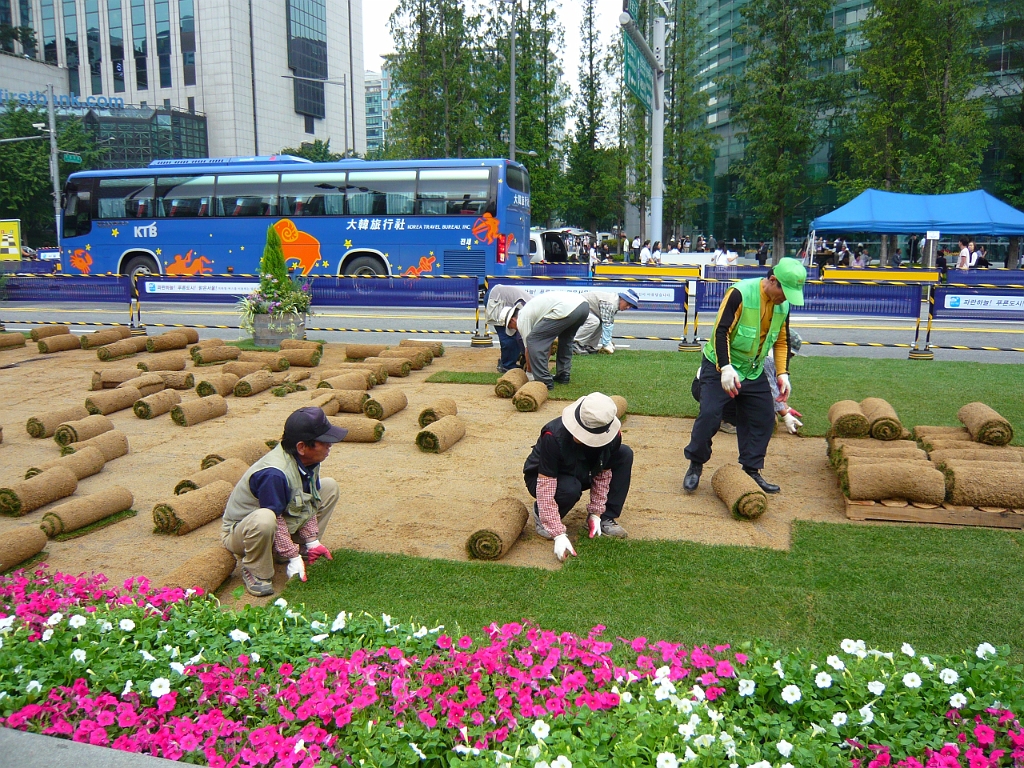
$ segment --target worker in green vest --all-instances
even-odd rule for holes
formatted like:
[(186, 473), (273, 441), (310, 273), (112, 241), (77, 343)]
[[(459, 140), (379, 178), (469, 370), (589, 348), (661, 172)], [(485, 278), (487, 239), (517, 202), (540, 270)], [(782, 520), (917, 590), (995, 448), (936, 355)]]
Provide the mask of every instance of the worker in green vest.
[(802, 306), (806, 269), (797, 259), (783, 258), (766, 277), (739, 281), (726, 292), (719, 310), (711, 337), (705, 345), (699, 378), (700, 410), (684, 453), (690, 464), (683, 481), (683, 491), (690, 492), (697, 490), (704, 465), (712, 455), (712, 438), (719, 430), (725, 405), (733, 398), (736, 407), (739, 462), (743, 468), (766, 493), (778, 493), (780, 486), (767, 482), (760, 473), (775, 424), (773, 398), (763, 364), (768, 352), (774, 353), (780, 401), (788, 400), (791, 390), (788, 370), (789, 306)]

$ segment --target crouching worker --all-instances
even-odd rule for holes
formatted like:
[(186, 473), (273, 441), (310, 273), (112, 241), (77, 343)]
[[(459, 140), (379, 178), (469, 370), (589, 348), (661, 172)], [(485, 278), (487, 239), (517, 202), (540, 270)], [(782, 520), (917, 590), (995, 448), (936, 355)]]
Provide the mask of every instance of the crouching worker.
[(639, 308), (639, 297), (635, 290), (627, 289), (617, 294), (609, 292), (593, 292), (585, 294), (590, 312), (584, 323), (576, 333), (573, 345), (573, 354), (591, 354), (597, 352), (612, 354), (615, 350), (612, 339), (617, 312)]
[(250, 467), (235, 487), (229, 499), (223, 516), (221, 536), (224, 547), (242, 559), (242, 578), (248, 592), (255, 596), (271, 596), (275, 561), (287, 563), (286, 573), (289, 579), (295, 576), (306, 582), (306, 567), (321, 557), (333, 559), (330, 552), (318, 539), (328, 524), (339, 498), (339, 485), (333, 478), (320, 478), (320, 464), (330, 454), (331, 445), (344, 439), (348, 430), (332, 425), (318, 406), (300, 408), (287, 418), (280, 444)]
[(617, 523), (630, 487), (633, 451), (622, 443), (615, 403), (605, 394), (593, 393), (579, 399), (564, 409), (561, 416), (545, 425), (524, 466), (524, 476), (527, 488), (536, 501), (534, 508), (536, 530), (539, 535), (554, 542), (554, 553), (559, 561), (576, 554), (561, 521), (581, 498), (583, 490), (589, 489), (588, 526), (590, 537), (605, 536), (626, 538), (626, 531)]

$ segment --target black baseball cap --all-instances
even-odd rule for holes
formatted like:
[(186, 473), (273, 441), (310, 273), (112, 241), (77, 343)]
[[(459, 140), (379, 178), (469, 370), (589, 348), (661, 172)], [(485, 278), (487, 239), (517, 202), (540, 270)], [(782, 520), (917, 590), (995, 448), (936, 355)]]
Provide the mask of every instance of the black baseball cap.
[(316, 406), (309, 406), (297, 410), (288, 417), (285, 424), (282, 442), (289, 444), (300, 442), (311, 443), (316, 441), (328, 443), (341, 442), (346, 436), (349, 430), (331, 424), (323, 410)]

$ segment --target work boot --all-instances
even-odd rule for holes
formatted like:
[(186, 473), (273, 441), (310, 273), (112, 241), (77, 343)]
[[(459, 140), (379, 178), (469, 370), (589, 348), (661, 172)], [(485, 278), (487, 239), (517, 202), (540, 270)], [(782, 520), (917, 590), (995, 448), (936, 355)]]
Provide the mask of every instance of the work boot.
[(548, 532), (539, 517), (539, 508), (535, 501), (534, 508), (534, 513), (535, 531), (540, 537), (550, 541), (554, 541), (554, 536)]
[(274, 591), (271, 581), (257, 577), (247, 568), (244, 565), (241, 570), (242, 578), (246, 589), (252, 596), (263, 597), (273, 595)]
[(759, 470), (755, 469), (750, 469), (744, 468), (744, 470), (765, 493), (772, 494), (779, 493), (781, 489), (778, 485), (770, 483), (762, 477)]
[(561, 374), (557, 374), (553, 379), (555, 383), (566, 384), (570, 383), (570, 375), (567, 373), (563, 373)]
[(737, 430), (736, 426), (724, 421), (720, 423), (719, 431), (724, 433), (731, 434), (736, 434)]
[(703, 468), (703, 464), (691, 461), (690, 465), (686, 473), (683, 483), (683, 491), (690, 493), (694, 492), (698, 487)]
[(601, 532), (603, 536), (607, 536), (615, 538), (627, 538), (628, 534), (618, 523), (616, 519), (607, 519), (601, 518)]

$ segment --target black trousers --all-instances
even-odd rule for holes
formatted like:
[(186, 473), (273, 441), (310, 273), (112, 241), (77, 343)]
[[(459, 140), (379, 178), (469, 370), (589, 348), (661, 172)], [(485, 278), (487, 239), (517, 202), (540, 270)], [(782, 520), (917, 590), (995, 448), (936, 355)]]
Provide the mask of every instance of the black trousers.
[(700, 411), (692, 429), (690, 442), (683, 452), (688, 460), (702, 464), (706, 463), (712, 455), (712, 440), (719, 428), (726, 406), (732, 403), (735, 407), (739, 463), (746, 469), (759, 470), (763, 468), (766, 451), (775, 427), (775, 412), (769, 383), (764, 372), (757, 379), (742, 381), (740, 391), (734, 399), (721, 388), (721, 374), (714, 364), (704, 358), (699, 376), (700, 398)]
[[(620, 516), (630, 487), (633, 452), (631, 448), (621, 444), (617, 451), (612, 455), (609, 466), (612, 473), (606, 507), (601, 519), (614, 520)], [(557, 482), (555, 501), (558, 506), (560, 516), (564, 518), (582, 497), (583, 490), (590, 488), (592, 478), (587, 474), (580, 473), (576, 475), (560, 475), (556, 478)], [(531, 496), (537, 497), (537, 476), (526, 476), (526, 485)]]

